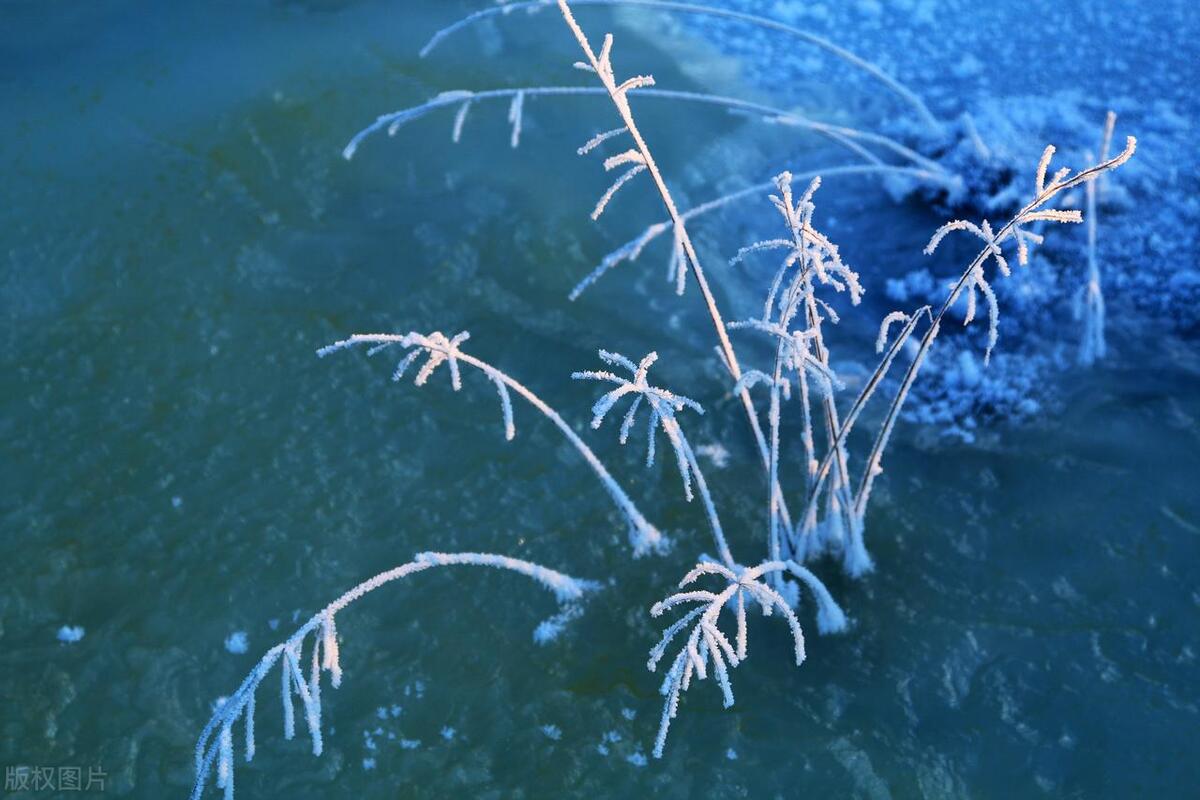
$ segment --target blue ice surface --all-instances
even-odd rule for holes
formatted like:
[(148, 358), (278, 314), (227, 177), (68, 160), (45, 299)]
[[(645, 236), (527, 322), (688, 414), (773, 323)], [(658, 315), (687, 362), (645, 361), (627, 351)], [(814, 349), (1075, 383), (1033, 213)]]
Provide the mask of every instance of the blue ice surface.
[[(973, 4), (960, 0), (904, 0), (891, 6), (877, 2), (819, 3), (779, 0), (766, 8), (751, 0), (726, 0), (721, 7), (767, 16), (825, 35), (854, 52), (870, 56), (920, 94), (946, 125), (950, 146), (933, 144), (910, 110), (864, 74), (814, 48), (799, 46), (788, 37), (704, 18), (686, 18), (683, 24), (738, 60), (741, 77), (769, 93), (774, 104), (787, 107), (790, 93), (806, 114), (828, 99), (816, 79), (834, 81), (840, 101), (860, 104), (852, 124), (878, 128), (922, 150), (966, 179), (968, 191), (955, 208), (940, 208), (937, 198), (910, 182), (887, 181), (892, 195), (921, 197), (948, 218), (1002, 221), (1032, 193), (1034, 166), (1047, 143), (1057, 146), (1056, 164), (1079, 168), (1098, 151), (1106, 111), (1118, 113), (1113, 148), (1119, 151), (1128, 133), (1139, 138), (1138, 155), (1108, 179), (1101, 192), (1097, 248), (1110, 326), (1117, 336), (1152, 336), (1157, 329), (1193, 336), (1200, 328), (1200, 198), (1196, 188), (1200, 152), (1191, 122), (1200, 112), (1186, 45), (1158, 57), (1162, 32), (1182, 25), (1185, 3), (1139, 4), (1137, 13), (1119, 14), (1115, 7), (1096, 7), (1082, 23), (1076, 9), (1041, 1), (1026, 8), (1013, 3)], [(1082, 226), (1056, 226), (1029, 266), (992, 282), (1000, 299), (1000, 343), (989, 367), (982, 368), (982, 331), (943, 330), (906, 405), (904, 416), (940, 434), (970, 442), (980, 429), (1026, 420), (1063, 402), (1063, 375), (1074, 371), (1082, 328), (1071, 317), (1072, 299), (1084, 281), (1086, 258)], [(927, 258), (914, 251), (907, 267), (889, 277), (865, 276), (869, 290), (881, 294), (885, 284), (894, 308), (906, 309), (921, 301), (939, 306), (969, 247)], [(1027, 63), (1029, 53), (1054, 52), (1067, 28), (1074, 46), (1091, 57), (1054, 60), (1052, 70)], [(806, 168), (805, 150), (782, 151), (768, 158), (795, 170)], [(987, 152), (982, 154), (963, 134), (967, 114)], [(1006, 47), (992, 47), (994, 32), (1003, 30)], [(962, 301), (952, 315), (962, 319)], [(821, 111), (838, 117), (836, 106)]]

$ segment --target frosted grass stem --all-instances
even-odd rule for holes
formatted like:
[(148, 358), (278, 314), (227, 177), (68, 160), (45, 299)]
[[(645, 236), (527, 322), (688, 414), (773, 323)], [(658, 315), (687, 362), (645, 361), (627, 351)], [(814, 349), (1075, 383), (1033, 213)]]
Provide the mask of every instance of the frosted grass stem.
[[(601, 81), (643, 160), (675, 228), (676, 236), (685, 254), (693, 276), (702, 295), (717, 336), (723, 362), (735, 383), (741, 379), (742, 373), (725, 324), (685, 226), (685, 222), (635, 121), (624, 89), (616, 83), (609, 57), (612, 39), (611, 35), (606, 36), (602, 61), (592, 48), (586, 36), (575, 20), (565, 0), (558, 0), (560, 11), (588, 60), (590, 65)], [(764, 468), (769, 471), (769, 450), (755, 408), (748, 391), (744, 387), (739, 394), (760, 453)], [(781, 501), (780, 513), (789, 529), (791, 524), (786, 503)]]
[[(292, 728), (286, 721), (293, 718), (293, 690), (300, 694), (312, 738), (314, 755), (322, 753), (319, 683), (321, 672), (330, 671), (335, 688), (340, 682), (341, 671), (336, 648), (329, 647), (335, 616), (349, 605), (386, 584), (431, 568), (458, 565), (484, 566), (513, 571), (531, 578), (553, 593), (560, 604), (576, 602), (587, 592), (597, 589), (600, 584), (575, 578), (532, 562), (490, 553), (448, 553), (427, 552), (417, 554), (412, 561), (372, 577), (347, 591), (315, 614), (287, 639), (268, 650), (232, 695), (220, 701), (197, 741), (195, 752), (195, 777), (190, 799), (200, 800), (214, 765), (218, 767), (217, 784), (231, 800), (233, 795), (233, 751), (232, 726), (244, 717), (246, 733), (245, 760), (250, 761), (255, 753), (254, 735), (255, 691), (274, 665), (281, 660), (282, 703), (285, 719), (285, 737), (291, 738)], [(299, 656), (309, 635), (313, 633), (313, 672), (310, 681), (304, 681), (299, 668)], [(316, 652), (323, 648), (323, 659)]]

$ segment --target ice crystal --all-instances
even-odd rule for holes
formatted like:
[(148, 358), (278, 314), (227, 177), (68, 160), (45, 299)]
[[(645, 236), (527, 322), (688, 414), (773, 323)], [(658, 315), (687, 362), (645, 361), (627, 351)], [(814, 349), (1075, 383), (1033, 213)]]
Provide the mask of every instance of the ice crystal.
[(81, 626), (70, 626), (64, 625), (59, 628), (55, 636), (59, 642), (67, 644), (73, 644), (82, 640), (85, 635), (85, 629)]

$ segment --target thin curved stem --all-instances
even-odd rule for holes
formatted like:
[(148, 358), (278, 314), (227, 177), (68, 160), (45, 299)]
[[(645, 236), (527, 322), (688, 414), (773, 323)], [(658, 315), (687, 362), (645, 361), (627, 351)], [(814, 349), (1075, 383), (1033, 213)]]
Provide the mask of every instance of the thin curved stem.
[[(872, 374), (865, 383), (845, 417), (833, 444), (844, 447), (849, 435), (865, 406), (885, 377), (895, 359), (912, 333), (922, 315), (928, 315), (932, 321), (931, 309), (926, 305), (910, 317), (899, 335), (888, 349)], [(827, 451), (816, 471), (805, 502), (804, 523), (815, 523), (816, 515), (816, 507), (824, 482), (828, 475), (833, 463), (835, 452), (832, 445)]]
[[(819, 122), (787, 110), (738, 98), (691, 91), (648, 88), (637, 88), (638, 96), (643, 97), (711, 105), (762, 118), (771, 122), (805, 129), (826, 137), (856, 154), (878, 163), (877, 159), (854, 142), (874, 144), (930, 171), (954, 178), (943, 165), (925, 157), (890, 137), (850, 127)], [(357, 133), (343, 151), (344, 158), (351, 159), (364, 138), (386, 127), (391, 134), (402, 125), (439, 108), (493, 99), (538, 96), (574, 96), (603, 95), (608, 92), (602, 87), (539, 86), (478, 91), (458, 90), (443, 92), (425, 103), (382, 115), (373, 123)]]
[[(837, 434), (841, 427), (837, 410), (832, 391), (827, 391), (822, 398), (822, 406), (826, 429), (826, 436), (837, 470), (838, 485), (834, 489), (834, 497), (839, 490), (843, 494), (849, 493), (850, 481), (847, 460), (848, 456), (844, 446)], [(813, 294), (807, 293), (805, 313), (809, 329), (820, 327), (821, 321)], [(813, 343), (817, 358), (825, 367), (829, 368), (829, 353), (821, 337), (816, 336)], [(843, 502), (839, 510), (843, 513), (850, 513)]]
[(652, 524), (648, 522), (598, 458), (582, 439), (558, 413), (527, 387), (477, 358), (463, 354), (462, 360), (494, 376), (536, 408), (556, 426), (592, 468), (616, 503), (645, 539), (644, 549), (659, 550), (665, 545), (662, 535)]
[(995, 245), (989, 244), (975, 257), (954, 285), (920, 342), (918, 349), (906, 372), (900, 388), (889, 409), (866, 462), (858, 490), (854, 498), (854, 515), (861, 520), (876, 476), (882, 472), (882, 456), (903, 404), (930, 347), (937, 335), (943, 318), (973, 278), (974, 273), (995, 253), (995, 247), (1013, 232), (1025, 216), (1032, 213), (1059, 193), (1091, 181), (1126, 162), (1134, 153), (1137, 141), (1130, 135), (1125, 150), (1113, 158), (1095, 165), (1063, 180), (1055, 180), (1043, 188), (1042, 181), (1053, 148), (1048, 148), (1039, 169), (1038, 192), (1032, 201), (1015, 214), (992, 238)]
[[(222, 749), (220, 737), (214, 736), (219, 728), (228, 729), (245, 713), (254, 714), (254, 693), (264, 677), (284, 654), (295, 655), (308, 635), (320, 629), (331, 630), (335, 615), (353, 602), (386, 584), (433, 567), (457, 565), (487, 566), (515, 571), (535, 580), (554, 593), (560, 602), (576, 601), (587, 591), (597, 588), (599, 584), (580, 580), (531, 562), (500, 555), (485, 553), (419, 553), (412, 561), (377, 575), (353, 587), (314, 615), (283, 642), (272, 647), (260, 660), (234, 693), (220, 704), (201, 733), (195, 749), (195, 779), (190, 800), (200, 800), (213, 766)], [(247, 748), (247, 759), (253, 754), (252, 746)], [(319, 686), (319, 672), (314, 682), (314, 686)], [(340, 675), (340, 667), (334, 667), (335, 675)], [(246, 724), (254, 725), (249, 715)], [(252, 733), (246, 738), (253, 743)]]
[(663, 415), (659, 413), (664, 425), (673, 427), (694, 480), (707, 516), (719, 556), (726, 566), (733, 568), (736, 564), (723, 531), (715, 504), (693, 449), (673, 415)]
[[(912, 107), (925, 125), (935, 132), (942, 131), (942, 126), (918, 94), (874, 64), (822, 37), (781, 22), (753, 14), (689, 3), (671, 2), (664, 0), (575, 0), (574, 6), (626, 6), (643, 7), (657, 10), (730, 19), (766, 29), (784, 33), (822, 49), (862, 71), (881, 83)], [(427, 56), (435, 47), (452, 34), (477, 22), (498, 15), (506, 15), (518, 10), (534, 11), (553, 5), (556, 0), (533, 0), (526, 2), (517, 2), (478, 11), (436, 32), (420, 52), (421, 57)]]
[(777, 354), (772, 384), (770, 390), (768, 418), (769, 422), (769, 442), (770, 456), (769, 460), (768, 499), (769, 530), (768, 535), (768, 558), (776, 561), (781, 558), (781, 537), (779, 527), (780, 518), (779, 509), (783, 498), (779, 483), (780, 405), (780, 390), (779, 386), (782, 376), (781, 368), (782, 364), (781, 353), (783, 346), (781, 341), (777, 346)]

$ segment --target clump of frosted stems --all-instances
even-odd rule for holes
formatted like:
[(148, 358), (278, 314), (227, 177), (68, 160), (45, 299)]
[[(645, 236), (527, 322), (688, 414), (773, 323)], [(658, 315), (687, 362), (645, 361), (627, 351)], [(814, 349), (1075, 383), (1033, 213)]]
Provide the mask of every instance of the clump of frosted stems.
[[(803, 422), (802, 433), (808, 487), (813, 486), (817, 463), (812, 421), (814, 394), (825, 426), (826, 439), (835, 450), (836, 480), (831, 483), (826, 521), (831, 545), (842, 547), (849, 496), (848, 456), (843, 445), (835, 443), (840, 424), (833, 393), (838, 381), (831, 368), (823, 334), (823, 320), (838, 321), (838, 313), (815, 292), (818, 285), (847, 293), (853, 305), (861, 302), (862, 290), (857, 273), (843, 263), (837, 247), (811, 225), (815, 208), (812, 199), (821, 181), (815, 177), (799, 200), (792, 200), (792, 176), (785, 171), (775, 178), (779, 194), (770, 197), (785, 224), (788, 237), (761, 241), (742, 249), (734, 259), (735, 264), (751, 253), (781, 249), (787, 252), (769, 287), (761, 318), (737, 324), (770, 335), (776, 343), (773, 373), (747, 372), (742, 381), (747, 384), (762, 383), (770, 388), (769, 422), (771, 449), (771, 486), (778, 486), (780, 399), (790, 397), (792, 374), (799, 389)], [(777, 493), (771, 492), (768, 512), (770, 527), (768, 558), (778, 560), (782, 555)], [(801, 559), (816, 546), (814, 539), (816, 522), (815, 513), (801, 520)], [(847, 570), (858, 576), (871, 567), (859, 545), (847, 549)]]

